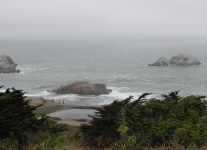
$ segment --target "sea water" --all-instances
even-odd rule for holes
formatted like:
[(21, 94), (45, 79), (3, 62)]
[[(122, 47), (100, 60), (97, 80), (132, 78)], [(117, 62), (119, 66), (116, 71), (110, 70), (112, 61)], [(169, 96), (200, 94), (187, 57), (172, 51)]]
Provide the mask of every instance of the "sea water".
[[(167, 94), (172, 91), (180, 91), (180, 95), (191, 95), (191, 94), (207, 96), (207, 38), (132, 38), (80, 39), (32, 39), (0, 39), (0, 55), (5, 54), (11, 56), (18, 65), (18, 69), (22, 72), (14, 74), (0, 74), (0, 84), (5, 86), (1, 90), (13, 87), (17, 89), (22, 89), (29, 96), (40, 96), (57, 101), (81, 105), (98, 105), (107, 104), (116, 99), (120, 100), (129, 97), (131, 94), (135, 99), (145, 92), (154, 93), (149, 97), (158, 97), (162, 94)], [(107, 88), (112, 89), (111, 93), (107, 95), (93, 96), (82, 96), (73, 94), (58, 95), (47, 91), (58, 87), (75, 82), (77, 81), (87, 81), (95, 83), (102, 83), (106, 84)], [(197, 66), (179, 66), (157, 67), (150, 67), (146, 65), (154, 62), (161, 56), (168, 58), (180, 53), (190, 54), (198, 58), (202, 64)]]

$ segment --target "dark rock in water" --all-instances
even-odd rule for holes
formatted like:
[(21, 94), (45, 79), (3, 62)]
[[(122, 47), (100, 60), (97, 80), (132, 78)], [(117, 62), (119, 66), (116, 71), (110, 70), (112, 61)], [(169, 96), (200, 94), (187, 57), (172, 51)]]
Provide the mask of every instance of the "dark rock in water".
[(21, 70), (16, 70), (17, 64), (15, 64), (12, 58), (6, 55), (1, 55), (0, 58), (0, 73), (19, 73), (20, 71)]
[(60, 87), (54, 90), (51, 91), (57, 94), (71, 94), (88, 95), (95, 95), (108, 94), (112, 91), (110, 89), (106, 89), (106, 88), (105, 84), (95, 83), (91, 83), (83, 81), (79, 81), (81, 82), (77, 82), (64, 86)]
[(152, 64), (147, 65), (149, 66), (161, 66), (176, 65), (199, 65), (201, 64), (197, 58), (192, 56), (188, 54), (179, 54), (175, 56), (174, 56), (169, 60), (164, 57), (160, 57), (157, 61)]
[(170, 60), (170, 64), (179, 65), (200, 65), (201, 64), (198, 59), (188, 54), (179, 54), (175, 56), (173, 56)]
[(168, 66), (169, 62), (168, 59), (167, 59), (164, 57), (160, 57), (157, 61), (152, 64), (147, 65), (150, 66)]

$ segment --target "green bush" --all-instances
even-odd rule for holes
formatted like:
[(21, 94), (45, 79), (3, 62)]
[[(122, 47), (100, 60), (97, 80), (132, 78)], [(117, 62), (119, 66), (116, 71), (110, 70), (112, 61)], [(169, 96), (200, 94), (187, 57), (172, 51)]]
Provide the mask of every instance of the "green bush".
[(38, 106), (33, 106), (29, 105), (29, 100), (25, 100), (24, 94), (21, 90), (17, 90), (13, 88), (14, 89), (8, 89), (4, 92), (0, 92), (0, 149), (5, 149), (4, 147), (8, 147), (7, 149), (22, 149), (29, 144), (30, 148), (33, 146), (39, 147), (45, 147), (45, 149), (50, 149), (59, 147), (61, 150), (63, 146), (67, 138), (70, 140), (69, 136), (59, 134), (67, 129), (66, 125), (59, 124), (48, 117), (44, 116), (37, 118), (34, 113), (34, 111)]
[(207, 140), (207, 115), (206, 102), (204, 97), (198, 96), (192, 96), (182, 97), (178, 96), (178, 91), (172, 92), (168, 95), (163, 95), (162, 99), (158, 99), (154, 98), (148, 100), (144, 97), (150, 94), (144, 94), (134, 101), (131, 101), (132, 97), (130, 97), (124, 100), (120, 101), (117, 100), (112, 103), (108, 105), (103, 106), (103, 109), (98, 110), (95, 116), (92, 116), (92, 120), (90, 125), (83, 125), (81, 129), (83, 133), (83, 140), (86, 145), (93, 145), (94, 147), (101, 148), (109, 147), (115, 144), (129, 149), (133, 147), (157, 147), (165, 145), (168, 146), (182, 146), (186, 147), (194, 146), (201, 147)]
[(116, 140), (118, 140), (119, 136), (119, 134), (118, 129), (120, 125), (119, 123), (120, 117), (119, 119), (121, 109), (131, 101), (129, 100), (133, 97), (129, 97), (128, 99), (121, 101), (114, 101), (112, 104), (104, 106), (104, 109), (97, 109), (96, 115), (95, 116), (91, 116), (92, 118), (91, 125), (83, 125), (81, 128), (83, 135), (83, 143), (87, 144), (87, 146), (98, 147), (96, 148), (104, 147), (108, 147)]
[(0, 142), (0, 150), (18, 150), (19, 144), (17, 140), (13, 139), (4, 138), (6, 139), (1, 139)]
[(34, 134), (28, 134), (27, 143), (24, 147), (25, 149), (29, 149), (31, 147), (35, 147), (36, 150), (64, 150), (66, 149), (66, 145), (72, 141), (73, 140), (71, 136), (67, 134), (54, 134), (47, 132), (40, 131)]
[(38, 130), (39, 125), (40, 123), (38, 119), (35, 116), (33, 112), (38, 106), (33, 106), (29, 105), (29, 100), (25, 100), (24, 94), (21, 90), (17, 90), (13, 88), (12, 90), (8, 89), (4, 92), (0, 92), (0, 126), (0, 138), (4, 138), (9, 136), (11, 135), (15, 137), (20, 136), (25, 132)]

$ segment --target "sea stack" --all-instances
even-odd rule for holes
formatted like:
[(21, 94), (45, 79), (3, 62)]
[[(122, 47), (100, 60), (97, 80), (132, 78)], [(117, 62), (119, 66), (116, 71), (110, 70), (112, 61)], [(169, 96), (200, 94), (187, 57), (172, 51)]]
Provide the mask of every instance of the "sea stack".
[(0, 73), (19, 73), (20, 71), (21, 70), (16, 70), (17, 64), (15, 63), (14, 62), (12, 58), (6, 55), (0, 55)]
[(201, 64), (199, 60), (195, 57), (188, 54), (180, 54), (173, 56), (170, 60), (170, 64), (177, 65), (199, 65)]
[(51, 91), (57, 94), (71, 94), (88, 95), (97, 95), (108, 94), (112, 91), (110, 89), (106, 89), (106, 88), (105, 84), (97, 83), (91, 83), (84, 81), (79, 81), (81, 82), (76, 82), (71, 84), (65, 85), (67, 86), (62, 86), (56, 89), (55, 89)]
[(168, 59), (167, 59), (164, 57), (160, 57), (157, 61), (151, 64), (148, 65), (151, 66), (168, 66), (169, 62)]
[(160, 57), (157, 61), (153, 63), (148, 65), (149, 66), (161, 66), (176, 65), (184, 66), (191, 65), (199, 65), (201, 64), (199, 60), (195, 57), (189, 54), (179, 54), (174, 56), (169, 60), (164, 57)]

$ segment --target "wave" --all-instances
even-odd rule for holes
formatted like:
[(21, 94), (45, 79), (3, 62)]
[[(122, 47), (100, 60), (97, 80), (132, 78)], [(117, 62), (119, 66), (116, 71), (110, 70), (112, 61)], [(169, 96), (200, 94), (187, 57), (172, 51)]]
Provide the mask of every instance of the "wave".
[(76, 101), (77, 100), (79, 96), (75, 94), (65, 94), (63, 95), (58, 95), (50, 97), (50, 99), (52, 99), (57, 102), (57, 101), (62, 100), (72, 101)]
[(25, 96), (32, 97), (42, 97), (46, 99), (51, 99), (57, 102), (57, 101), (62, 100), (72, 101), (77, 100), (77, 99), (82, 97), (82, 96), (75, 94), (61, 94), (61, 95), (49, 92), (50, 91), (42, 91), (42, 92), (31, 94), (25, 94)]
[[(33, 96), (42, 97), (46, 99), (50, 99), (55, 101), (56, 102), (64, 101), (66, 103), (71, 103), (69, 102), (75, 103), (79, 105), (85, 104), (86, 105), (100, 105), (109, 104), (115, 100), (123, 100), (129, 97), (129, 96), (133, 96), (132, 101), (138, 99), (138, 97), (144, 92), (134, 92), (128, 87), (107, 87), (113, 91), (110, 94), (106, 95), (95, 96), (93, 95), (87, 95), (69, 94), (64, 94), (58, 95), (60, 94), (51, 93), (47, 91), (43, 91), (38, 93), (31, 94), (27, 94), (24, 96), (28, 96), (32, 97)], [(158, 97), (154, 94), (147, 96), (147, 99)]]
[(49, 96), (53, 94), (47, 91), (42, 91), (42, 92), (31, 94), (26, 93), (25, 96), (32, 97), (44, 97), (44, 98)]
[(16, 68), (22, 71), (27, 71), (36, 70), (35, 66), (22, 67), (21, 66)]
[(106, 95), (103, 96), (108, 97), (116, 99), (125, 99), (129, 97), (129, 96), (133, 96), (133, 99), (137, 99), (142, 93), (138, 92), (132, 92), (131, 93), (130, 88), (126, 87), (110, 87), (108, 88), (112, 90), (112, 92), (110, 94)]
[(0, 89), (0, 93), (2, 93), (6, 91), (7, 90)]
[(50, 69), (47, 67), (42, 67), (38, 68), (34, 66), (18, 66), (17, 69), (20, 70), (20, 74), (31, 73), (29, 72), (38, 71), (42, 71)]

